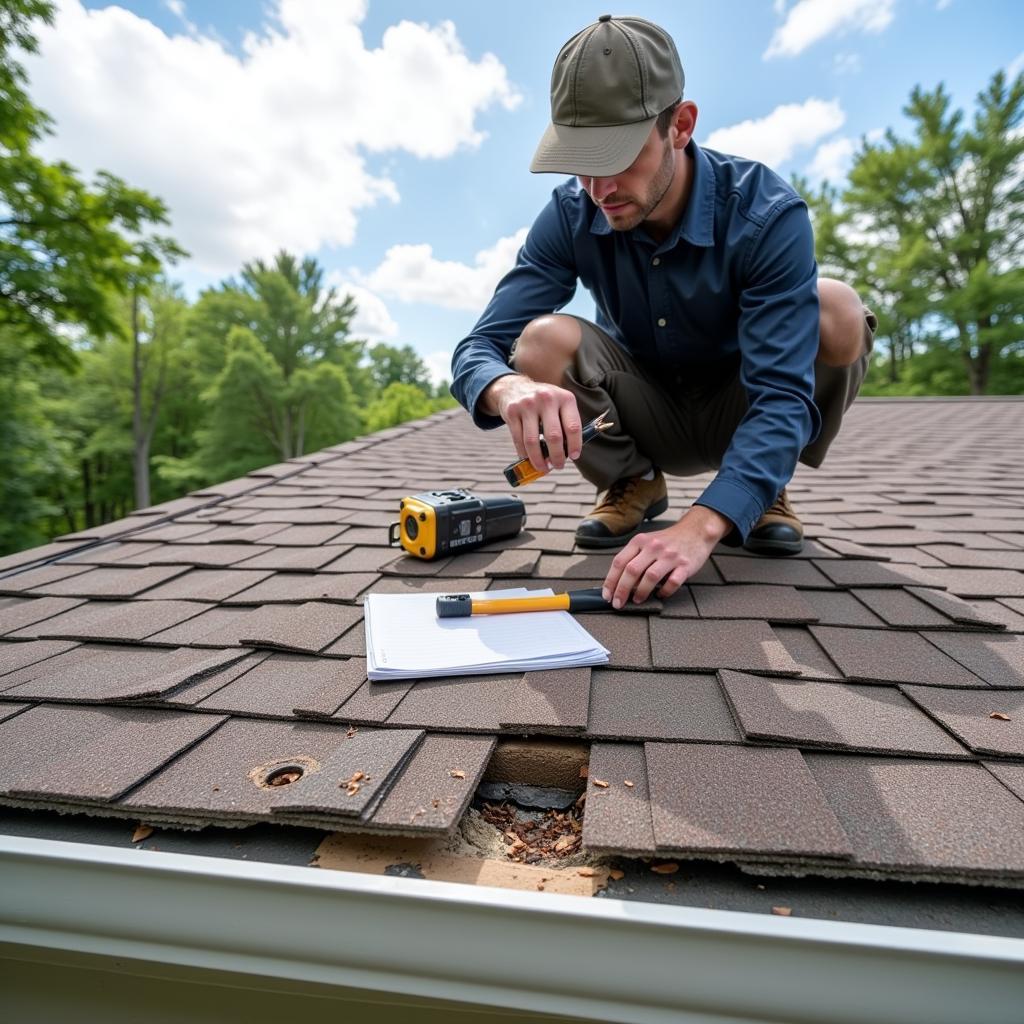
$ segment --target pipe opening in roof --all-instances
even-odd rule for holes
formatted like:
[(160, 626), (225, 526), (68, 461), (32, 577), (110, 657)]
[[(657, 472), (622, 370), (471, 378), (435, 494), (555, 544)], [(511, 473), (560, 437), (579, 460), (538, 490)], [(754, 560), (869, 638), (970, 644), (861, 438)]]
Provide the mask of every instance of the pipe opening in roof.
[(277, 788), (282, 786), (291, 785), (299, 781), (308, 773), (313, 773), (319, 771), (320, 765), (315, 759), (303, 756), (298, 756), (288, 759), (279, 759), (266, 764), (257, 766), (249, 772), (249, 778), (253, 783), (261, 788)]

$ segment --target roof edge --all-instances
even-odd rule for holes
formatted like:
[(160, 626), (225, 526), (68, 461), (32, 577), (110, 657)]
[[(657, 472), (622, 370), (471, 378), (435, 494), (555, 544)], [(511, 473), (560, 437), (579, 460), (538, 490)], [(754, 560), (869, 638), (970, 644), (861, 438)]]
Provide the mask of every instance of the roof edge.
[(670, 1021), (763, 1022), (828, 1018), (850, 1023), (1016, 1021), (1024, 991), (1024, 940), (654, 905), (526, 892), (14, 837), (0, 836), (0, 869), (5, 895), (0, 904), (0, 940), (19, 950), (55, 950), (253, 975), (254, 988), (266, 977), (604, 1020), (657, 1024)]

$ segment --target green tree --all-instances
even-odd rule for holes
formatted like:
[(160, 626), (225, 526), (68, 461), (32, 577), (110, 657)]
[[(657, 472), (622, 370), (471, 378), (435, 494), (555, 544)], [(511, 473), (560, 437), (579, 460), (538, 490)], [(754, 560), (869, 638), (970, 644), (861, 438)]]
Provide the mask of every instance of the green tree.
[[(987, 392), (994, 365), (1019, 353), (1024, 345), (1024, 100), (1024, 73), (1010, 83), (1000, 70), (978, 96), (973, 120), (969, 123), (941, 85), (931, 92), (915, 87), (904, 110), (912, 125), (909, 139), (889, 130), (880, 141), (862, 143), (842, 195), (827, 186), (807, 196), (815, 217), (819, 259), (824, 270), (835, 268), (861, 292), (880, 315), (880, 336), (887, 339), (889, 384), (899, 383), (915, 351), (943, 348), (959, 354), (966, 387), (973, 395)], [(951, 387), (955, 378), (940, 352), (931, 362), (937, 374), (936, 387)], [(998, 380), (1013, 380), (1016, 375), (999, 372)], [(920, 387), (918, 366), (913, 375), (913, 387)]]
[(202, 397), (211, 411), (207, 425), (199, 431), (200, 447), (196, 458), (202, 473), (212, 480), (241, 475), (272, 460), (285, 460), (356, 435), (362, 425), (346, 374), (340, 366), (323, 360), (312, 366), (301, 366), (288, 375), (257, 337), (245, 327), (231, 327), (227, 341), (228, 355), (223, 369)]
[(419, 388), (409, 383), (393, 383), (386, 387), (379, 398), (368, 407), (366, 414), (366, 424), (369, 431), (381, 430), (407, 421), (424, 417), (434, 411), (434, 402)]
[(19, 340), (25, 352), (68, 367), (74, 364), (74, 351), (68, 341), (68, 326), (79, 326), (98, 336), (118, 329), (114, 295), (127, 293), (133, 281), (154, 276), (163, 260), (174, 260), (182, 251), (169, 239), (148, 233), (151, 226), (167, 222), (166, 206), (158, 199), (107, 172), (99, 172), (92, 184), (84, 182), (67, 162), (48, 163), (33, 152), (33, 146), (52, 130), (50, 118), (32, 103), (25, 89), (26, 73), (16, 58), (17, 52), (35, 52), (38, 46), (31, 29), (34, 21), (52, 22), (54, 5), (46, 0), (8, 0), (0, 5), (0, 327)]
[(370, 348), (371, 373), (376, 387), (382, 392), (392, 384), (397, 383), (413, 385), (429, 396), (433, 394), (429, 371), (420, 357), (410, 345), (398, 347), (380, 343)]

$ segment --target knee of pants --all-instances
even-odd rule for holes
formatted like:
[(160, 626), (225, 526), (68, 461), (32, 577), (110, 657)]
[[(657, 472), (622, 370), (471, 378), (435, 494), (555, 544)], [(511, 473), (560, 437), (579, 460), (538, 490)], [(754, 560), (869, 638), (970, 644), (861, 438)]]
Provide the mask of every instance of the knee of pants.
[(559, 383), (567, 366), (572, 362), (579, 347), (582, 337), (581, 328), (573, 316), (553, 314), (540, 317), (528, 323), (516, 341), (509, 362), (515, 370), (535, 380), (551, 383)]
[(819, 360), (827, 366), (849, 366), (858, 360), (864, 353), (866, 335), (864, 306), (854, 289), (843, 282), (822, 277), (819, 281), (820, 323)]

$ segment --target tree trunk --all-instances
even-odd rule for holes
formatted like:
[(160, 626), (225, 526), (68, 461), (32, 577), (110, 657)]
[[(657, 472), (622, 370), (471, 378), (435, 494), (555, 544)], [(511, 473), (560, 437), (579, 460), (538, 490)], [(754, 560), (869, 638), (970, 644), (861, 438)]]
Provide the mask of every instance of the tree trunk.
[(143, 374), (140, 331), (139, 326), (139, 293), (137, 283), (132, 291), (131, 326), (132, 330), (133, 404), (132, 428), (133, 434), (133, 468), (135, 503), (137, 508), (146, 508), (151, 504), (150, 497), (149, 470), (149, 439), (144, 424), (142, 404)]
[(979, 346), (977, 356), (971, 356), (970, 353), (966, 353), (968, 377), (971, 395), (980, 396), (986, 394), (987, 390), (990, 366), (991, 349), (990, 344), (987, 343)]
[(91, 467), (88, 459), (82, 459), (80, 463), (83, 495), (83, 501), (85, 521), (84, 526), (88, 529), (96, 526), (95, 511), (92, 492)]

